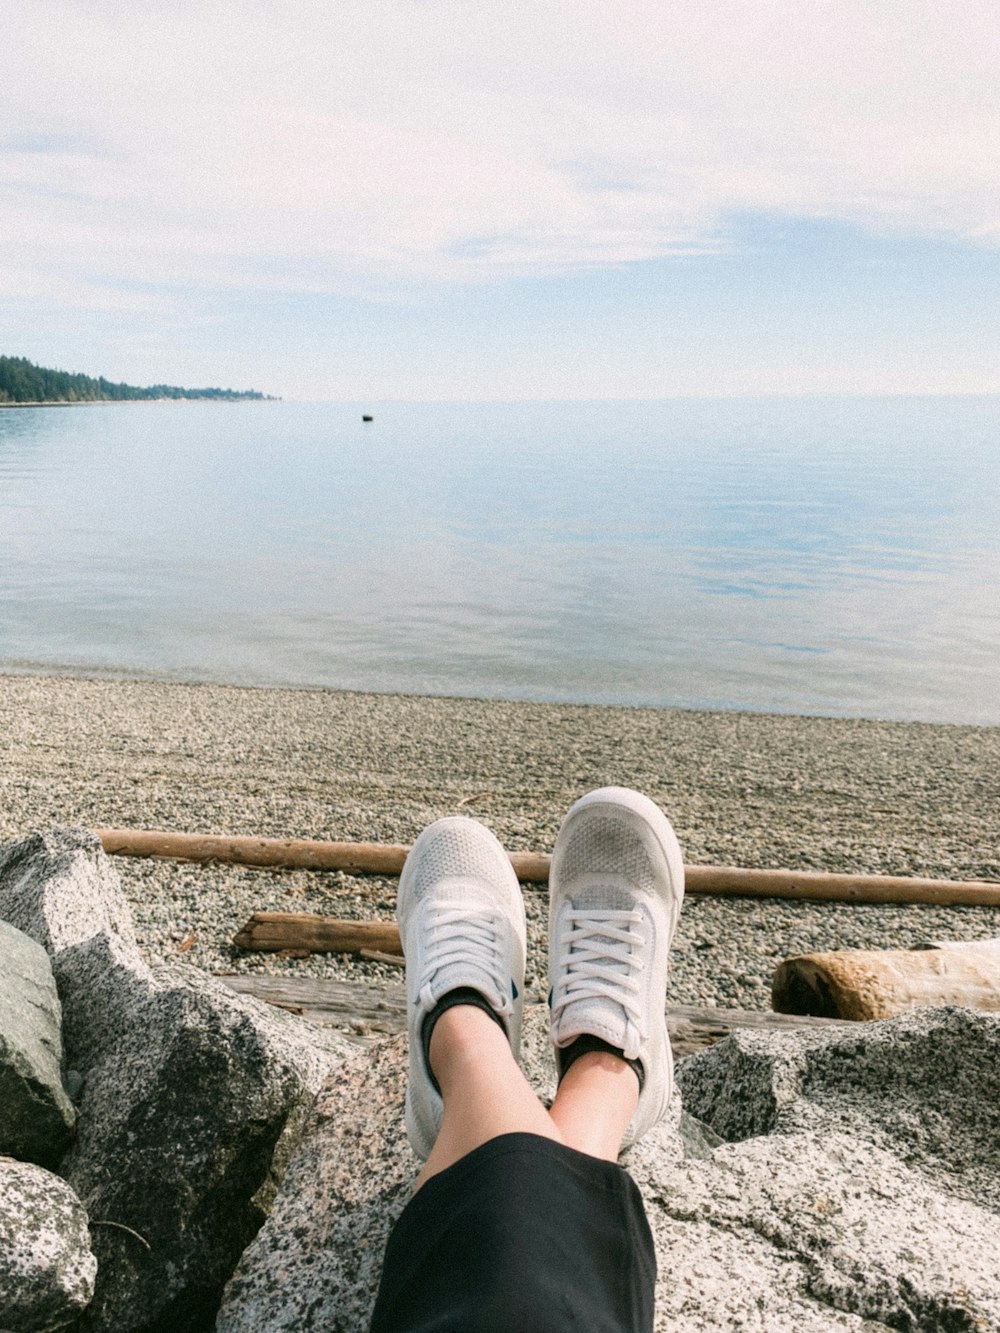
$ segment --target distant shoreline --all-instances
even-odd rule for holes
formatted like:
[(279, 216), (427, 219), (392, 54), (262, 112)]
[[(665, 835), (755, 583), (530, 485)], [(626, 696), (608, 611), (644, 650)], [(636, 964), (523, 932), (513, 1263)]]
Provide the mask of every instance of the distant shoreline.
[(207, 395), (202, 397), (190, 395), (182, 397), (138, 398), (122, 399), (87, 399), (74, 401), (58, 400), (35, 400), (20, 402), (0, 402), (0, 408), (85, 407), (108, 405), (134, 405), (140, 403), (165, 403), (188, 402), (237, 403), (253, 402), (258, 403), (283, 401), (280, 397), (226, 397)]

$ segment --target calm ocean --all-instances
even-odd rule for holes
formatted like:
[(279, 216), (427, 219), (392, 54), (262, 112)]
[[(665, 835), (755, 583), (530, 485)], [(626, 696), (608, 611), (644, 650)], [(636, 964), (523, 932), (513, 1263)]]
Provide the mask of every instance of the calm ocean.
[(0, 410), (0, 669), (572, 701), (632, 703), (998, 724), (1000, 720), (1000, 398), (695, 400), (617, 403), (435, 404), (156, 403)]

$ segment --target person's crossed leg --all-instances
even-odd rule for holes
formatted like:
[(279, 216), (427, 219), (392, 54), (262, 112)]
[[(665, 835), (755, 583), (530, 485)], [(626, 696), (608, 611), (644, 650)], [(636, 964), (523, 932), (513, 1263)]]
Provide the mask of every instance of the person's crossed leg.
[[(667, 956), (683, 893), (683, 862), (666, 816), (645, 796), (620, 788), (603, 788), (574, 804), (557, 837), (551, 866), (549, 952), (551, 1032), (560, 1078), (550, 1110), (540, 1101), (519, 1068), (525, 937), (523, 900), (506, 853), (488, 829), (465, 817), (445, 818), (426, 828), (414, 845), (400, 880), (398, 914), (407, 964), (410, 1054), (405, 1123), (414, 1149), (425, 1161), (413, 1197), (391, 1238), (372, 1330), (473, 1330), (640, 1329), (650, 1327), (655, 1261), (638, 1191), (616, 1162), (620, 1151), (663, 1117), (672, 1091), (672, 1063), (665, 1019)], [(460, 1229), (455, 1263), (442, 1267), (437, 1232), (445, 1236)], [(513, 1227), (495, 1225), (500, 1194)], [(502, 1184), (483, 1185), (502, 1166)]]

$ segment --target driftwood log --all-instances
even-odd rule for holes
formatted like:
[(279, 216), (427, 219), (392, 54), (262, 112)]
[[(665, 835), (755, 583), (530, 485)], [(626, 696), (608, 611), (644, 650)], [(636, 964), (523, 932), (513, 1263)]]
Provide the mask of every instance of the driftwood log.
[[(382, 1036), (406, 1031), (406, 988), (400, 983), (377, 985), (324, 979), (232, 974), (219, 976), (232, 989), (296, 1013), (320, 1025), (336, 1027), (359, 1044), (368, 1044)], [(667, 1007), (667, 1018), (674, 1055), (679, 1058), (704, 1048), (739, 1029), (762, 1030), (820, 1030), (843, 1025), (828, 1019), (759, 1012), (672, 1005)]]
[[(687, 893), (720, 896), (770, 897), (865, 903), (929, 903), (941, 905), (1000, 906), (1000, 881), (948, 881), (920, 878), (710, 866), (687, 866), (685, 872)], [(409, 849), (406, 845), (392, 845), (174, 833), (151, 830), (98, 829), (97, 833), (109, 854), (276, 867), (343, 870), (349, 872), (398, 876)], [(511, 852), (510, 861), (521, 882), (547, 883), (550, 857), (539, 852)]]
[(403, 955), (398, 926), (393, 922), (373, 920), (362, 921), (331, 918), (313, 914), (262, 912), (254, 914), (234, 937), (233, 944), (242, 949), (266, 952), (301, 950), (317, 953), (346, 952), (358, 953), (372, 951), (388, 955)]
[(861, 1021), (885, 1018), (921, 1005), (955, 1004), (1000, 1012), (1000, 939), (976, 942), (937, 942), (923, 949), (878, 951), (842, 951), (808, 955), (784, 960), (775, 971), (772, 986), (772, 1006), (777, 1012)]

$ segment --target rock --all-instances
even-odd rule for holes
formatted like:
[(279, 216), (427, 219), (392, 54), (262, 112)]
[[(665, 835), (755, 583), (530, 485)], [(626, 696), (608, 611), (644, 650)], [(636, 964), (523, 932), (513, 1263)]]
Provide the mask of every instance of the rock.
[[(112, 1037), (86, 1072), (77, 1140), (61, 1167), (93, 1215), (127, 1224), (152, 1247), (148, 1252), (127, 1233), (110, 1229), (94, 1237), (101, 1266), (96, 1297), (84, 1327), (142, 1330), (210, 1328), (225, 1280), (262, 1221), (322, 1080), (341, 1056), (337, 1043), (324, 1050), (308, 1045), (295, 1018), (248, 1003), (196, 969), (177, 967), (152, 973), (141, 996), (126, 977), (127, 1004), (113, 1009)], [(104, 940), (77, 949), (78, 976), (113, 978), (120, 969)], [(94, 987), (92, 1022), (104, 1002), (100, 987)]]
[(60, 1029), (61, 1009), (49, 960), (43, 948), (21, 932), (0, 920), (0, 1153), (45, 1166), (56, 1165), (71, 1137), (76, 1118), (74, 1108), (64, 1090), (60, 1072), (62, 1049)]
[(65, 949), (100, 934), (114, 934), (133, 950), (137, 950), (131, 915), (117, 875), (104, 852), (99, 839), (89, 830), (77, 828), (57, 828), (38, 832), (0, 847), (0, 918), (22, 930), (42, 946), (53, 960)]
[(97, 1262), (91, 1250), (87, 1215), (75, 1194), (62, 1180), (38, 1166), (0, 1156), (0, 1321), (4, 1333), (48, 1333), (72, 1327), (92, 1298)]
[(687, 1108), (730, 1142), (713, 1154), (714, 1181), (688, 1171), (659, 1192), (659, 1219), (757, 1235), (798, 1267), (797, 1286), (812, 1301), (846, 1315), (898, 1328), (1000, 1330), (1000, 1246), (996, 1216), (1000, 1209), (1000, 1017), (964, 1009), (917, 1010), (898, 1018), (817, 1036), (740, 1034), (681, 1065), (678, 1078)]
[[(1000, 1331), (1000, 1248), (996, 1215), (1000, 1207), (1000, 1017), (944, 1009), (836, 1033), (738, 1035), (678, 1066), (687, 1110), (675, 1099), (669, 1117), (624, 1159), (644, 1197), (659, 1256), (656, 1333), (716, 1333), (720, 1330), (794, 1333), (890, 1329)], [(409, 1194), (417, 1168), (402, 1127), (406, 1039), (398, 1036), (351, 1057), (321, 1092), (307, 1136), (291, 1164), (269, 1219), (243, 1256), (222, 1300), (217, 1333), (323, 1329), (331, 1333), (357, 1333), (367, 1327), (388, 1232)], [(526, 1068), (536, 1088), (551, 1088), (543, 1009), (525, 1014)]]
[[(764, 1127), (756, 1133), (842, 1132), (893, 1154), (929, 1178), (993, 1211), (1000, 1211), (1000, 1015), (961, 1008), (916, 1010), (889, 1020), (834, 1029), (831, 1034), (795, 1036), (740, 1033), (711, 1050), (682, 1063), (678, 1072), (686, 1108), (730, 1142), (748, 1137), (747, 1124), (755, 1118)], [(747, 1109), (756, 1099), (761, 1113), (748, 1116)], [(754, 1086), (745, 1082), (748, 1069)]]
[[(389, 1229), (410, 1195), (419, 1165), (409, 1146), (402, 1119), (407, 1065), (405, 1035), (379, 1042), (347, 1058), (319, 1094), (303, 1143), (293, 1158), (269, 1218), (245, 1254), (226, 1290), (216, 1327), (219, 1333), (278, 1333), (282, 1330), (322, 1330), (358, 1333), (368, 1327)], [(534, 1087), (551, 1092), (554, 1082), (542, 1005), (527, 1008), (521, 1058)]]
[(76, 1070), (67, 1068), (63, 1073), (63, 1084), (67, 1096), (74, 1102), (78, 1099), (82, 1091), (84, 1079), (82, 1075)]
[(80, 1076), (78, 1137), (59, 1168), (100, 1226), (92, 1239), (99, 1266), (95, 1295), (80, 1328), (135, 1333), (183, 1329), (188, 1333), (211, 1327), (224, 1282), (262, 1221), (321, 1083), (342, 1057), (347, 1043), (281, 1011), (236, 994), (198, 969), (184, 965), (150, 970), (139, 955), (115, 869), (90, 834), (62, 830), (26, 839), (0, 852), (0, 913), (36, 934), (48, 946), (63, 1005), (66, 1056)]
[(317, 1100), (305, 1139), (292, 1161), (267, 1222), (244, 1255), (225, 1291), (216, 1327), (219, 1333), (278, 1333), (283, 1330), (361, 1333), (368, 1327), (389, 1229), (410, 1194), (418, 1165), (410, 1151), (402, 1121), (402, 1099), (405, 1088), (405, 1037), (400, 1035), (353, 1054), (327, 1083)]

